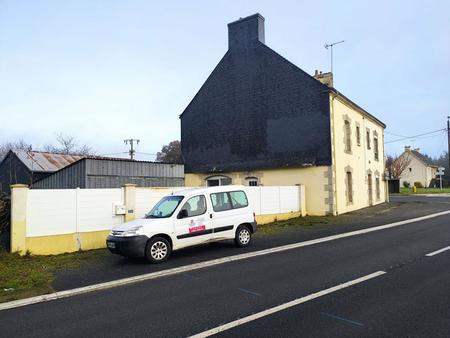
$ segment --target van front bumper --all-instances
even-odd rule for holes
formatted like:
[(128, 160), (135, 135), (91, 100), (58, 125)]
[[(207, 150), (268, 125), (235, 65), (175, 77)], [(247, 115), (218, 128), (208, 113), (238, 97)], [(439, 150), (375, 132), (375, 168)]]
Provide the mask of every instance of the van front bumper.
[(148, 237), (143, 235), (127, 237), (118, 237), (109, 235), (106, 240), (106, 245), (110, 252), (114, 254), (117, 254), (128, 257), (141, 257), (145, 256), (145, 249)]

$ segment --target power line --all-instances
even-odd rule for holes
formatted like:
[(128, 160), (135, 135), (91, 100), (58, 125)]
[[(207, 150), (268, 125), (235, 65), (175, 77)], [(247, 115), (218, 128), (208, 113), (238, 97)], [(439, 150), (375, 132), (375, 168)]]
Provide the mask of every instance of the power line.
[(387, 131), (385, 131), (385, 133), (390, 135), (400, 137), (407, 138), (408, 136), (398, 134), (389, 132)]
[[(403, 137), (399, 139), (389, 141), (385, 142), (385, 144), (397, 142), (407, 140), (407, 139), (420, 138), (423, 136), (424, 136), (440, 132), (447, 131), (446, 129), (440, 129), (438, 130), (437, 130), (425, 133), (420, 134), (407, 137)], [(435, 135), (438, 136), (440, 135)]]
[(156, 156), (157, 154), (156, 153), (152, 153), (140, 152), (136, 152), (137, 154), (150, 155)]
[(128, 154), (128, 152), (119, 152), (117, 153), (113, 153), (103, 154), (99, 154), (99, 156), (106, 156), (119, 155)]

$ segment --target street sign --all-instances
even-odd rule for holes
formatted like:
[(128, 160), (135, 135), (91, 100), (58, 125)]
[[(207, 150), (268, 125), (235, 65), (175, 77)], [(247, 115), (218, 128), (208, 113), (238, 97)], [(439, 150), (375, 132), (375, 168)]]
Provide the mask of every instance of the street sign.
[(442, 191), (442, 177), (444, 174), (444, 172), (445, 168), (443, 167), (439, 167), (437, 173), (436, 171), (436, 176), (439, 176), (440, 180), (440, 188)]

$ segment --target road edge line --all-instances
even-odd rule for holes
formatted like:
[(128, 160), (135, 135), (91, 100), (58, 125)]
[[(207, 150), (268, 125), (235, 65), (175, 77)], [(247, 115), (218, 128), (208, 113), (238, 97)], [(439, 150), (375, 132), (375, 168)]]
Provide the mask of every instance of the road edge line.
[(425, 256), (430, 257), (434, 256), (435, 255), (439, 254), (448, 250), (450, 250), (450, 246), (448, 246), (443, 248), (442, 248), (438, 250), (431, 252), (425, 255)]

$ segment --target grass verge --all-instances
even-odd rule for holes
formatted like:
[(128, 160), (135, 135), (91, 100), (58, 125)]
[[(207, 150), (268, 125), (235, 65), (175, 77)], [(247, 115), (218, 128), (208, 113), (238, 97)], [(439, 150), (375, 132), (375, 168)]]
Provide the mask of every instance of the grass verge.
[(308, 229), (316, 229), (317, 226), (329, 224), (337, 224), (341, 222), (347, 215), (343, 215), (341, 216), (309, 216), (294, 218), (282, 221), (278, 221), (258, 226), (257, 234), (272, 234), (284, 230)]
[(54, 278), (54, 274), (59, 270), (71, 269), (78, 268), (85, 264), (101, 257), (108, 253), (105, 249), (71, 253), (52, 256), (35, 256), (29, 255), (21, 256), (16, 253), (9, 253), (0, 249), (0, 302), (4, 302), (54, 292), (51, 284)]
[(417, 192), (415, 193), (413, 193), (411, 188), (406, 188), (402, 187), (401, 189), (400, 187), (400, 194), (405, 195), (425, 194), (435, 194), (446, 193), (450, 193), (450, 188), (443, 188), (442, 190), (438, 188), (417, 188)]

